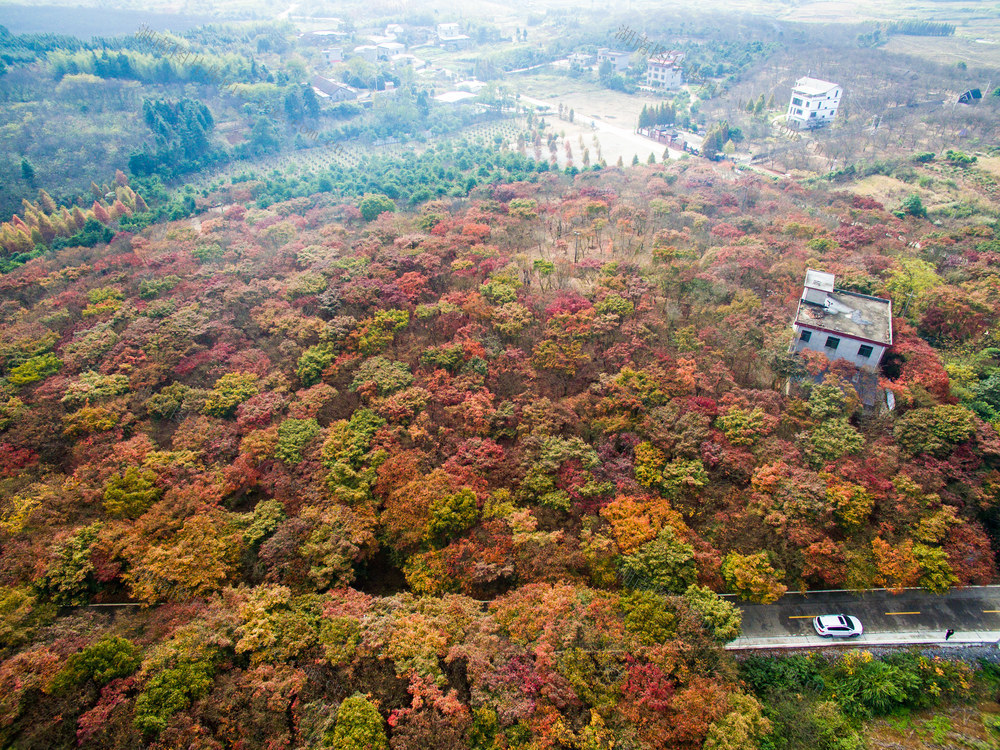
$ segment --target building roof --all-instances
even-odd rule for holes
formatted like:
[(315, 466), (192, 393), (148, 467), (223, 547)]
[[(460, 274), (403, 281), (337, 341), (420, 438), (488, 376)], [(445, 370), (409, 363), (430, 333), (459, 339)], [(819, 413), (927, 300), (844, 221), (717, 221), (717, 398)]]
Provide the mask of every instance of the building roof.
[(834, 274), (819, 271), (812, 269), (807, 269), (806, 277), (804, 286), (822, 291), (831, 292), (834, 290), (835, 280)]
[(346, 84), (317, 75), (313, 75), (310, 82), (313, 89), (318, 91), (325, 96), (330, 96), (336, 93), (341, 94), (347, 94), (356, 97), (358, 94), (358, 90)]
[(679, 52), (671, 52), (649, 58), (648, 63), (650, 65), (659, 65), (674, 66), (678, 65), (685, 55)]
[(442, 103), (447, 103), (454, 104), (469, 99), (475, 98), (475, 94), (465, 91), (451, 91), (440, 94), (434, 97), (435, 100)]
[(816, 96), (826, 94), (833, 89), (838, 87), (839, 84), (809, 77), (802, 77), (797, 80), (793, 90), (807, 96)]
[(888, 346), (892, 343), (891, 300), (864, 295), (839, 289), (825, 292), (825, 303), (811, 302), (805, 299), (800, 299), (794, 323), (834, 333), (838, 333)]

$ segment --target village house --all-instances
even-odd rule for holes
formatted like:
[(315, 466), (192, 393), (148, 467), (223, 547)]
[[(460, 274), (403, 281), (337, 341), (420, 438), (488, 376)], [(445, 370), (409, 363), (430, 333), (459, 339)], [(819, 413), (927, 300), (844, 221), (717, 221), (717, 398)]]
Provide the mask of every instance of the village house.
[(457, 51), (467, 49), (471, 44), (471, 38), (467, 35), (461, 33), (461, 29), (458, 23), (443, 23), (437, 25), (437, 35), (440, 45), (444, 48), (450, 51)]
[(357, 99), (359, 94), (358, 90), (343, 83), (320, 76), (314, 75), (310, 82), (314, 91), (320, 99), (332, 102), (352, 101)]
[(599, 48), (597, 54), (597, 61), (599, 66), (606, 61), (610, 63), (612, 72), (619, 73), (627, 71), (629, 64), (631, 53), (627, 51), (617, 51), (606, 48)]
[(358, 46), (353, 49), (353, 54), (362, 58), (367, 62), (375, 63), (378, 59), (378, 48), (374, 45), (362, 45)]
[(343, 47), (331, 47), (322, 51), (322, 55), (327, 65), (331, 65), (343, 62), (344, 58)]
[(834, 274), (807, 269), (805, 283), (792, 326), (796, 337), (789, 350), (796, 352), (810, 350), (824, 353), (831, 360), (844, 359), (859, 367), (877, 367), (885, 352), (892, 344), (892, 308), (890, 300), (834, 288)]
[(790, 128), (799, 130), (821, 127), (830, 123), (834, 120), (841, 99), (842, 89), (838, 84), (809, 77), (803, 77), (798, 79), (793, 89), (785, 123)]
[(650, 58), (647, 63), (646, 80), (647, 85), (654, 88), (678, 88), (683, 84), (682, 71), (680, 63), (683, 57), (683, 53), (672, 52)]

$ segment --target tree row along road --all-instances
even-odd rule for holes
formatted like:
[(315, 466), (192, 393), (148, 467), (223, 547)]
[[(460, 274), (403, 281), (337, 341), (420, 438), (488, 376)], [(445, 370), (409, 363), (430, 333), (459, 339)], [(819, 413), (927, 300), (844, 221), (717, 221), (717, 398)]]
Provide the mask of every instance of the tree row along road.
[[(885, 590), (861, 592), (815, 592), (804, 594), (788, 594), (770, 605), (740, 605), (743, 616), (743, 635), (726, 646), (730, 649), (814, 647), (844, 645), (892, 645), (944, 643), (947, 629), (956, 631), (947, 643), (957, 645), (1000, 641), (1000, 586), (961, 588), (943, 595), (936, 595), (921, 589), (908, 589), (897, 595)], [(812, 621), (816, 615), (843, 614), (855, 616), (862, 622), (864, 634), (857, 638), (822, 638), (816, 635)]]

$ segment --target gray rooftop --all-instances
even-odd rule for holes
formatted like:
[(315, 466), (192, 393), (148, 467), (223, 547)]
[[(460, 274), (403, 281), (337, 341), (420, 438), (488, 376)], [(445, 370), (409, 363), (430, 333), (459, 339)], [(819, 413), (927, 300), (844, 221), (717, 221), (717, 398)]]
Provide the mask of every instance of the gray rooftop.
[(835, 83), (810, 77), (802, 77), (797, 80), (794, 87), (794, 91), (809, 96), (824, 95), (839, 85)]
[(854, 293), (839, 289), (823, 293), (825, 298), (822, 303), (811, 302), (804, 299), (800, 299), (794, 323), (836, 333), (840, 333), (871, 341), (888, 346), (892, 344), (891, 300)]

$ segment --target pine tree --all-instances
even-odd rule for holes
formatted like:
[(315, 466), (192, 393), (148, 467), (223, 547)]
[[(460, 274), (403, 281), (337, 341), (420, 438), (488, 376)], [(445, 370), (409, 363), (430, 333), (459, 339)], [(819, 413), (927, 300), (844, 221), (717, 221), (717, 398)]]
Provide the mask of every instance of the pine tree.
[(140, 194), (136, 193), (135, 196), (135, 210), (138, 212), (145, 212), (149, 210), (147, 205), (144, 200)]
[(38, 194), (38, 204), (45, 213), (50, 214), (54, 213), (57, 207), (54, 201), (44, 189), (39, 189)]
[(92, 208), (94, 218), (102, 224), (107, 224), (112, 220), (107, 209), (97, 201), (94, 201)]
[(99, 200), (103, 198), (103, 193), (100, 188), (96, 183), (92, 181), (90, 185), (90, 189), (95, 198), (95, 199)]
[(31, 186), (34, 187), (35, 171), (33, 165), (28, 161), (26, 157), (22, 157), (20, 165), (22, 179)]
[(118, 186), (122, 187), (128, 185), (128, 179), (126, 175), (120, 170), (116, 170), (115, 175), (115, 181)]
[(117, 199), (123, 203), (127, 207), (131, 209), (134, 208), (135, 202), (134, 193), (129, 187), (119, 187), (115, 190)]
[(620, 154), (617, 161), (616, 166), (620, 168), (624, 166), (623, 163), (623, 159), (621, 155)]
[(56, 229), (51, 220), (46, 214), (38, 214), (38, 229), (45, 243), (48, 244), (56, 235)]
[(72, 218), (77, 230), (82, 229), (86, 221), (86, 218), (81, 210), (79, 206), (74, 206), (72, 213)]
[(35, 243), (31, 241), (30, 233), (25, 231), (19, 231), (15, 233), (15, 245), (18, 252), (30, 252), (33, 248)]
[(641, 164), (640, 163), (640, 162), (637, 154), (634, 154), (633, 159), (631, 163), (633, 166)]

